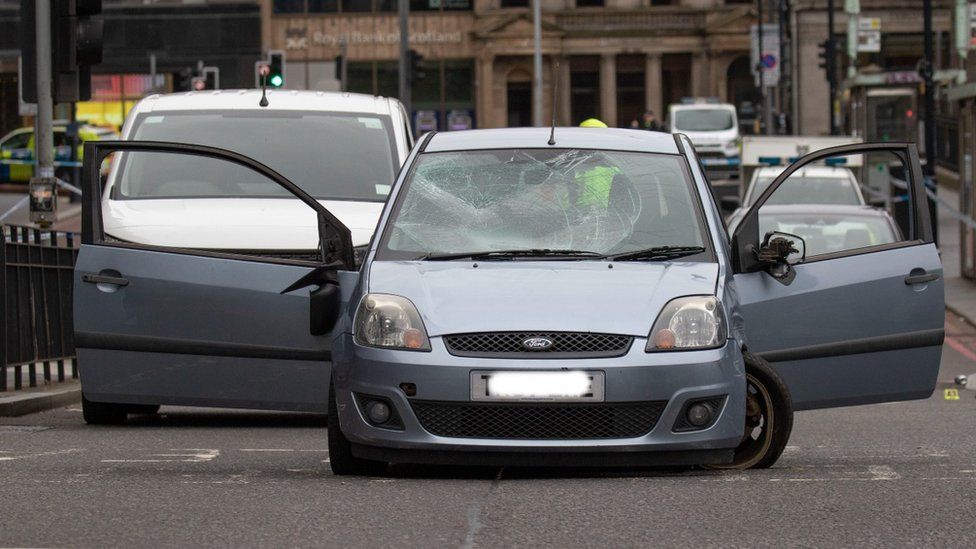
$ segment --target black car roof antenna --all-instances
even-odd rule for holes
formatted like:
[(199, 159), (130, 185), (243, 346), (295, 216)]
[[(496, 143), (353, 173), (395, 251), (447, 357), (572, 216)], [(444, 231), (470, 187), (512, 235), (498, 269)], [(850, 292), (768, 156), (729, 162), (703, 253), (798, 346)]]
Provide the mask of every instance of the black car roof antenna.
[(556, 124), (556, 118), (558, 95), (557, 93), (558, 89), (558, 74), (559, 64), (557, 60), (555, 64), (555, 71), (557, 77), (553, 79), (552, 117), (551, 132), (547, 145), (553, 146), (556, 144), (554, 136)]

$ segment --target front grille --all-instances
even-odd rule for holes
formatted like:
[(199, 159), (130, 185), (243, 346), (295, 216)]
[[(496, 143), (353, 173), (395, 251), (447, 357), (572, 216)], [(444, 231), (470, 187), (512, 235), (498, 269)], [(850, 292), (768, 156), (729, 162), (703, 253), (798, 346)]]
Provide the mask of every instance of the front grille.
[[(471, 357), (496, 357), (500, 355), (517, 355), (524, 358), (597, 358), (623, 356), (629, 350), (633, 337), (624, 335), (575, 332), (492, 332), (480, 333), (457, 334), (445, 336), (446, 347), (452, 355)], [(544, 337), (552, 342), (551, 346), (542, 350), (529, 350), (523, 344), (524, 340)]]
[(565, 404), (547, 403), (486, 403), (423, 401), (411, 401), (412, 408), (425, 430), (437, 436), (467, 438), (528, 439), (588, 439), (629, 438), (645, 435), (653, 429), (668, 402), (662, 401), (616, 403), (569, 403)]

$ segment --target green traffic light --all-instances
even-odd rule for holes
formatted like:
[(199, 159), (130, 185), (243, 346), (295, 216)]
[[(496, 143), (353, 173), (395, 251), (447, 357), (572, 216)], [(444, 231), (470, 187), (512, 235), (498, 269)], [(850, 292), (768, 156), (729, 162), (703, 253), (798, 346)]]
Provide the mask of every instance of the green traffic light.
[(270, 77), (269, 82), (271, 86), (276, 87), (280, 87), (283, 83), (283, 76), (279, 74), (275, 74)]

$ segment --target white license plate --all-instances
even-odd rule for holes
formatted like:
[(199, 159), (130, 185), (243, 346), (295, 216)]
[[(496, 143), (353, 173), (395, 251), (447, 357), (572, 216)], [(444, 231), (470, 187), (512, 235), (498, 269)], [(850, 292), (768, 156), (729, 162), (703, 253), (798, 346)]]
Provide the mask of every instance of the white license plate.
[(604, 373), (587, 371), (545, 371), (497, 372), (474, 371), (470, 375), (471, 399), (477, 401), (554, 401), (577, 402), (604, 402)]

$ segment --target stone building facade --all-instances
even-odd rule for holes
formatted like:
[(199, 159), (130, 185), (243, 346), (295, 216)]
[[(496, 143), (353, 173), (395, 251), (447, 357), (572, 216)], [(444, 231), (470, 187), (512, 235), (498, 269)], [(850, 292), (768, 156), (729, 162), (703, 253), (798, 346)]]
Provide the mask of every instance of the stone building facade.
[[(686, 96), (712, 96), (729, 102), (756, 101), (756, 92), (749, 66), (749, 26), (756, 21), (755, 2), (728, 0), (543, 0), (542, 43), (545, 120), (549, 119), (555, 87), (557, 102), (556, 115), (558, 124), (575, 124), (594, 115), (612, 126), (624, 126), (649, 108), (662, 118), (668, 104)], [(423, 56), (424, 79), (413, 86), (413, 109), (437, 112), (442, 128), (449, 123), (449, 112), (471, 112), (478, 128), (530, 125), (533, 118), (531, 95), (533, 36), (531, 4), (524, 0), (412, 0), (409, 46)], [(280, 1), (263, 0), (265, 48), (285, 50), (287, 58), (286, 86), (326, 89), (338, 85), (331, 70), (344, 40), (349, 64), (349, 90), (395, 96), (399, 37), (395, 0)]]

